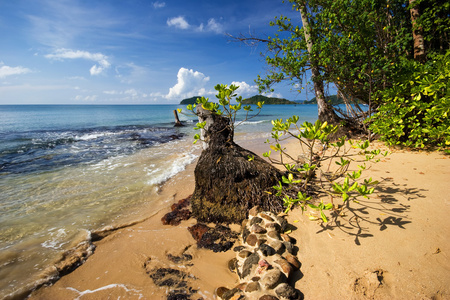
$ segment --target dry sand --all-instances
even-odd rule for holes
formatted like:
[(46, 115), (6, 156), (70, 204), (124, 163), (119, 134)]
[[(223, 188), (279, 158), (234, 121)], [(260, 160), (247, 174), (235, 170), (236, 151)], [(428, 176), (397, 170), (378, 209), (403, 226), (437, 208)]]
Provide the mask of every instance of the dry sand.
[[(297, 241), (298, 257), (302, 265), (294, 280), (295, 287), (308, 299), (450, 299), (450, 222), (446, 219), (450, 208), (450, 157), (437, 153), (394, 151), (391, 155), (371, 167), (364, 175), (380, 181), (374, 194), (366, 201), (352, 204), (354, 210), (346, 215), (338, 225), (332, 222), (326, 227), (308, 219), (308, 214), (295, 209), (289, 213), (288, 220), (294, 226), (291, 234)], [(43, 287), (32, 293), (31, 299), (166, 299), (168, 290), (156, 286), (147, 273), (157, 267), (171, 267), (179, 269), (195, 277), (188, 280), (188, 285), (198, 291), (195, 298), (213, 299), (214, 289), (222, 285), (231, 288), (238, 283), (237, 276), (227, 270), (227, 262), (235, 256), (235, 252), (217, 253), (197, 248), (193, 239), (186, 228), (194, 224), (195, 220), (184, 221), (176, 227), (162, 225), (160, 219), (170, 208), (139, 224), (122, 229), (95, 243), (96, 249), (84, 264), (49, 287)], [(160, 194), (168, 199), (180, 200), (194, 192), (193, 165), (166, 184)], [(192, 263), (175, 264), (167, 259), (168, 254), (179, 255), (185, 251), (193, 256)], [(248, 145), (250, 149), (259, 154), (267, 150)]]

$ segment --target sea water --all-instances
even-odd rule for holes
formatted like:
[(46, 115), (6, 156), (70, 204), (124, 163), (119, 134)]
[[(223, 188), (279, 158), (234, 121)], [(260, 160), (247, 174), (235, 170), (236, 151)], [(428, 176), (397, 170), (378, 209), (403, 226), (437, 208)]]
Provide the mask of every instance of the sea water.
[[(0, 106), (0, 298), (31, 289), (51, 277), (47, 270), (61, 258), (62, 253), (90, 239), (90, 233), (94, 230), (140, 220), (149, 216), (142, 215), (142, 206), (151, 207), (155, 213), (170, 204), (156, 196), (161, 185), (196, 160), (201, 150), (199, 145), (192, 145), (196, 117), (181, 114), (180, 118), (186, 127), (174, 127), (174, 110), (186, 107), (175, 105), (110, 106), (77, 106), (29, 105), (19, 106)], [(299, 115), (301, 121), (314, 122), (317, 117), (317, 105), (266, 105), (256, 117), (243, 122), (243, 114), (237, 118), (236, 139), (242, 146), (254, 139), (269, 138), (271, 129), (271, 120), (281, 118), (285, 120), (293, 115)]]

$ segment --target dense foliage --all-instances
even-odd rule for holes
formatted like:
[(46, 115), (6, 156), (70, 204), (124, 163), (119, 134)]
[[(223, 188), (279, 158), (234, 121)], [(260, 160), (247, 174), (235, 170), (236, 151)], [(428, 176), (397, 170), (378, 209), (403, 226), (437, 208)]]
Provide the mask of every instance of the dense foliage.
[(413, 61), (406, 61), (411, 73), (403, 76), (393, 87), (381, 92), (381, 104), (376, 114), (370, 119), (372, 131), (381, 135), (381, 138), (391, 145), (401, 145), (413, 148), (437, 147), (449, 151), (450, 146), (450, 50), (444, 55), (438, 55), (423, 65)]

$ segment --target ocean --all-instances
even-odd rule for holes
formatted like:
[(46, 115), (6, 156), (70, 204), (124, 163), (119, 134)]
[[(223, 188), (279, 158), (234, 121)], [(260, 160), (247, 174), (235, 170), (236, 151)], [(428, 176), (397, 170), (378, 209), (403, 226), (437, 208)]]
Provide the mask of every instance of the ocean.
[[(160, 199), (157, 192), (165, 182), (195, 162), (201, 151), (200, 144), (192, 145), (196, 117), (180, 114), (180, 119), (186, 127), (174, 127), (174, 110), (186, 107), (178, 105), (109, 105), (97, 106), (65, 105), (0, 105), (0, 299), (34, 288), (54, 276), (53, 267), (61, 258), (63, 253), (91, 240), (91, 232), (118, 226), (147, 218), (149, 209), (143, 210), (144, 206), (156, 212), (167, 207), (173, 199)], [(299, 115), (301, 121), (314, 122), (317, 118), (317, 105), (265, 105), (258, 116), (242, 123), (236, 129), (235, 140), (243, 146), (251, 141), (269, 138), (271, 129), (271, 120)]]

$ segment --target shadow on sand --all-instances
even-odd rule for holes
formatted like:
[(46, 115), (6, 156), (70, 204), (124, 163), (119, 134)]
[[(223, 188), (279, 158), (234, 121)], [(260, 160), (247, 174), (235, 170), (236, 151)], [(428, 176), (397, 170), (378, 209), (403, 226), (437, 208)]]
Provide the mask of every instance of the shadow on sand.
[(410, 206), (409, 202), (424, 196), (420, 193), (427, 190), (421, 189), (411, 188), (406, 184), (401, 185), (393, 182), (391, 178), (384, 178), (375, 188), (375, 190), (370, 199), (362, 198), (365, 200), (348, 200), (344, 205), (343, 210), (333, 212), (331, 220), (327, 223), (321, 223), (321, 228), (317, 233), (338, 229), (351, 236), (355, 237), (354, 241), (356, 245), (361, 245), (361, 239), (365, 238), (374, 237), (368, 226), (370, 224), (379, 226), (379, 230), (383, 231), (393, 227), (397, 227), (403, 229), (407, 228), (404, 226), (412, 222), (408, 217)]

